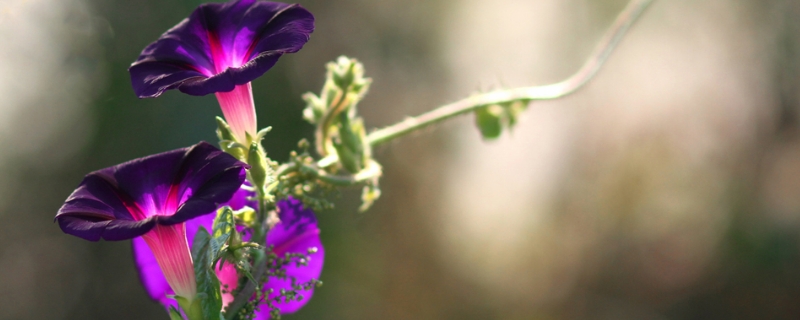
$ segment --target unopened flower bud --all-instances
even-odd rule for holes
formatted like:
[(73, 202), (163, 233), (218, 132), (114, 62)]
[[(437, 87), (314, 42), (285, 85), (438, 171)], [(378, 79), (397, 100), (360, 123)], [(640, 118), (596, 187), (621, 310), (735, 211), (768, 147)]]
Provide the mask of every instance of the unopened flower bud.
[(271, 171), (266, 160), (266, 156), (261, 149), (258, 144), (254, 142), (250, 146), (249, 152), (247, 158), (247, 162), (251, 167), (248, 173), (250, 175), (251, 181), (256, 189), (263, 191), (266, 186), (269, 173)]

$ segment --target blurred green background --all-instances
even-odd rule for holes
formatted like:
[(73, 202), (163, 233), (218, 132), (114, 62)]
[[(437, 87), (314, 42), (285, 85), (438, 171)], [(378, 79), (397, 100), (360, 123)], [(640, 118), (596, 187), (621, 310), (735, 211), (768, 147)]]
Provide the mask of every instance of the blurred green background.
[[(337, 209), (318, 213), (327, 252), (322, 286), (303, 310), (285, 319), (800, 319), (800, 19), (800, 2), (789, 0), (657, 0), (630, 32), (595, 80), (578, 93), (563, 100), (532, 103), (515, 130), (496, 141), (482, 141), (470, 115), (374, 150), (385, 171), (382, 197), (367, 214), (357, 214), (359, 190), (346, 190), (336, 202)], [(221, 114), (213, 96), (193, 97), (172, 91), (156, 99), (138, 100), (132, 91), (126, 69), (144, 47), (191, 12), (199, 0), (0, 0), (0, 245), (0, 319), (167, 319), (162, 307), (149, 300), (136, 275), (128, 241), (91, 243), (62, 233), (52, 218), (85, 173), (138, 157), (214, 139), (214, 116)], [(284, 162), (300, 138), (311, 138), (313, 128), (301, 120), (302, 93), (321, 89), (325, 63), (343, 54), (361, 59), (375, 84), (359, 108), (369, 127), (380, 127), (479, 91), (556, 82), (575, 71), (626, 1), (616, 0), (305, 0), (300, 3), (316, 15), (318, 27), (303, 51), (283, 57), (274, 69), (253, 83), (260, 126), (274, 126), (264, 143), (271, 157)]]

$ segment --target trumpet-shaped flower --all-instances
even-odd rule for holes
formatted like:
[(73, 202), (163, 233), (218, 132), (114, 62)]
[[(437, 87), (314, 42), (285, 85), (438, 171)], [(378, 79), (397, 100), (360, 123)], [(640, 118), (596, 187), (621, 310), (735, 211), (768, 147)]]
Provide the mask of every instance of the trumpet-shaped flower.
[[(263, 288), (265, 293), (271, 292), (266, 298), (275, 301), (274, 305), (284, 314), (295, 312), (305, 305), (313, 293), (313, 289), (300, 291), (304, 298), (299, 301), (285, 301), (279, 297), (282, 289), (289, 290), (293, 288), (293, 283), (301, 284), (320, 277), (324, 260), (324, 252), (314, 214), (310, 209), (305, 209), (299, 200), (289, 198), (278, 203), (280, 222), (268, 232), (266, 244), (273, 246), (273, 253), (280, 257), (290, 254), (308, 254), (305, 265), (292, 263), (284, 267), (287, 278), (283, 279), (271, 277)], [(165, 275), (159, 267), (152, 251), (143, 239), (138, 238), (133, 241), (133, 252), (142, 282), (151, 297), (165, 306), (175, 305), (175, 301), (167, 297), (173, 293), (165, 279)], [(216, 273), (222, 286), (227, 287), (227, 292), (233, 291), (238, 285), (239, 277), (232, 265), (225, 263)], [(187, 221), (187, 236), (191, 242), (200, 226), (211, 230), (215, 214), (212, 213)], [(241, 189), (228, 204), (234, 209), (239, 209), (246, 205), (255, 206), (245, 199), (250, 192)], [(262, 306), (254, 319), (270, 319), (269, 309)], [(234, 297), (229, 293), (223, 293), (223, 305), (229, 304)], [(244, 234), (245, 240), (250, 236)], [(308, 253), (310, 248), (313, 253)]]
[(134, 90), (139, 98), (157, 97), (165, 91), (176, 88), (189, 95), (203, 95), (215, 93), (224, 115), (239, 142), (245, 142), (246, 133), (256, 136), (256, 119), (250, 82), (270, 69), (283, 54), (297, 52), (307, 42), (314, 27), (314, 16), (300, 5), (254, 0), (239, 0), (226, 3), (209, 3), (201, 5), (188, 17), (162, 35), (158, 40), (147, 46), (129, 69)]
[(205, 142), (193, 146), (137, 159), (88, 174), (59, 210), (55, 219), (64, 232), (92, 241), (105, 240), (123, 240), (141, 237), (152, 252), (157, 263), (174, 293), (189, 300), (195, 298), (196, 286), (191, 255), (186, 236), (186, 221), (215, 210), (220, 204), (228, 201), (241, 186), (245, 178), (247, 165)]

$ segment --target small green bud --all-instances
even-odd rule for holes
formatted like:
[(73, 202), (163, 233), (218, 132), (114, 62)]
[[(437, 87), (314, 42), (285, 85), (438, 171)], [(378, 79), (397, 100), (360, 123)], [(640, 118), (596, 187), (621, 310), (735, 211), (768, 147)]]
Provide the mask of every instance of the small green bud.
[(361, 155), (354, 153), (354, 150), (352, 150), (342, 143), (340, 139), (335, 139), (332, 141), (335, 149), (339, 157), (340, 162), (343, 166), (347, 170), (352, 173), (357, 173), (363, 168), (363, 164)]
[[(310, 143), (307, 139), (303, 138), (302, 139), (298, 141), (298, 148), (304, 151), (308, 151), (306, 150), (310, 148)], [(295, 155), (296, 157), (296, 154)]]
[(225, 140), (236, 141), (236, 140), (232, 132), (230, 127), (224, 119), (220, 117), (216, 117), (216, 121), (218, 127), (216, 132), (219, 139), (220, 140)]
[(303, 94), (302, 98), (306, 103), (306, 107), (303, 112), (303, 118), (312, 124), (316, 124), (324, 115), (326, 108), (325, 104), (320, 97), (317, 96), (313, 93), (310, 92)]
[(502, 119), (504, 111), (502, 106), (497, 105), (491, 105), (480, 108), (475, 111), (476, 123), (481, 133), (485, 139), (495, 139), (499, 137), (502, 131)]
[(170, 320), (184, 320), (181, 314), (174, 306), (170, 306), (169, 312)]
[(355, 93), (360, 96), (362, 96), (371, 81), (367, 78), (364, 78), (364, 68), (362, 64), (355, 59), (349, 58), (345, 56), (340, 56), (336, 61), (328, 64), (328, 77), (336, 87), (340, 88), (342, 91)]
[(354, 70), (354, 66), (357, 62), (353, 59), (350, 59), (344, 56), (340, 56), (335, 63), (330, 64), (329, 67), (332, 72), (332, 79), (334, 84), (346, 92), (350, 86), (353, 82), (355, 78)]
[(381, 193), (380, 188), (376, 185), (369, 184), (364, 187), (362, 191), (362, 204), (359, 208), (359, 212), (364, 212), (368, 210), (376, 200), (380, 197)]
[(268, 182), (267, 180), (271, 170), (267, 163), (265, 155), (257, 143), (253, 142), (250, 146), (247, 159), (247, 162), (251, 167), (248, 173), (255, 188), (261, 193), (263, 192)]

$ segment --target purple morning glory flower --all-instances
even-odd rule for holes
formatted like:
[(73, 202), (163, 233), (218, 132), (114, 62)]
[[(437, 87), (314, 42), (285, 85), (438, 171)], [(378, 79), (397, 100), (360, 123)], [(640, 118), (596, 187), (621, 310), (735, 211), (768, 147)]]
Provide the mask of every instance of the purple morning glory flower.
[(174, 150), (134, 160), (88, 174), (59, 210), (55, 219), (64, 232), (92, 241), (102, 239), (114, 241), (141, 237), (151, 250), (168, 283), (176, 294), (191, 301), (196, 296), (196, 286), (191, 255), (186, 237), (186, 221), (215, 210), (219, 204), (228, 201), (241, 186), (245, 178), (247, 165), (204, 141), (191, 147)]
[[(273, 246), (274, 253), (281, 257), (288, 253), (299, 253), (306, 254), (310, 248), (316, 248), (316, 252), (308, 255), (308, 263), (302, 267), (295, 264), (286, 266), (287, 279), (270, 278), (264, 287), (264, 292), (272, 291), (268, 298), (273, 300), (280, 295), (281, 289), (292, 289), (292, 279), (297, 283), (303, 283), (313, 279), (318, 279), (322, 270), (324, 259), (324, 250), (319, 235), (319, 231), (313, 211), (304, 208), (299, 200), (289, 198), (278, 203), (280, 222), (268, 233), (266, 243)], [(168, 307), (176, 302), (166, 296), (173, 294), (166, 282), (164, 275), (158, 267), (152, 252), (142, 239), (138, 238), (133, 241), (134, 255), (141, 279), (147, 291), (153, 299)], [(215, 270), (222, 286), (227, 285), (229, 292), (237, 287), (239, 277), (234, 267), (226, 262), (220, 270)], [(187, 221), (187, 236), (191, 242), (200, 226), (211, 230), (215, 214), (208, 214)], [(287, 302), (283, 301), (275, 303), (282, 314), (293, 313), (305, 305), (313, 293), (313, 289), (302, 291), (304, 300)], [(250, 203), (245, 199), (252, 193), (241, 188), (228, 204), (235, 210), (247, 205), (253, 207), (255, 203)], [(255, 319), (270, 319), (269, 310), (265, 307), (260, 307)], [(223, 305), (229, 304), (234, 297), (226, 292), (223, 296)], [(249, 236), (245, 235), (245, 241)]]
[(134, 90), (139, 98), (157, 97), (165, 91), (176, 88), (185, 93), (196, 95), (216, 94), (224, 115), (237, 139), (245, 143), (245, 131), (254, 137), (256, 133), (256, 119), (250, 82), (270, 69), (284, 53), (298, 52), (308, 40), (314, 29), (314, 16), (300, 5), (254, 0), (238, 0), (225, 3), (208, 3), (201, 5), (187, 18), (166, 32), (156, 41), (147, 46), (129, 69)]

